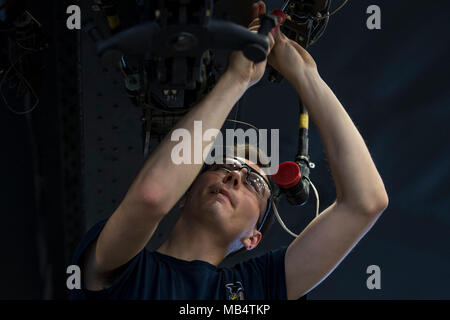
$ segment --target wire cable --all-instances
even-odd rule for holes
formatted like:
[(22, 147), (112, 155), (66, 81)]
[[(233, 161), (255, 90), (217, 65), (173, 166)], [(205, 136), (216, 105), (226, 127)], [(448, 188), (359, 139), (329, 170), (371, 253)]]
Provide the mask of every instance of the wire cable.
[[(36, 107), (39, 103), (39, 98), (35, 92), (33, 88), (24, 76), (15, 67), (16, 64), (22, 61), (23, 58), (28, 55), (32, 53), (28, 52), (27, 52), (22, 55), (13, 63), (11, 63), (10, 67), (7, 69), (0, 82), (0, 94), (7, 108), (13, 113), (19, 115), (23, 115), (32, 112)], [(31, 109), (24, 111), (18, 111), (13, 109), (8, 102), (5, 96), (4, 95), (2, 88), (7, 76), (11, 71), (12, 70), (14, 70), (19, 78), (23, 81), (28, 88), (36, 100), (35, 104), (31, 108)]]
[(226, 121), (234, 122), (242, 124), (244, 124), (253, 128), (256, 130), (260, 130), (258, 128), (254, 126), (249, 123), (242, 121), (230, 119), (226, 119)]
[[(297, 18), (304, 19), (311, 19), (317, 21), (319, 21), (328, 18), (333, 15), (337, 13), (339, 11), (347, 4), (348, 0), (343, 0), (342, 4), (333, 11), (330, 13), (328, 13), (320, 17), (316, 17), (312, 16), (309, 14), (307, 16), (303, 16), (295, 14)], [(306, 24), (306, 22), (302, 23), (298, 23), (301, 24)], [(281, 10), (284, 11), (284, 9)]]
[(21, 48), (25, 50), (34, 52), (38, 52), (42, 51), (41, 49), (37, 49), (31, 48), (26, 47), (20, 44), (19, 41), (16, 41), (16, 44)]
[[(286, 226), (281, 217), (273, 200), (272, 199), (272, 204), (277, 219), (280, 224), (285, 231), (295, 238), (299, 236), (293, 232)], [(316, 210), (315, 217), (318, 217), (319, 213), (319, 204), (320, 206), (319, 194), (316, 188), (312, 182), (309, 178), (305, 177), (312, 188), (314, 192), (316, 200)]]
[(317, 217), (319, 214), (319, 195), (318, 191), (312, 182), (308, 177), (305, 177), (311, 186), (314, 192), (316, 200), (316, 212), (315, 216)]
[(343, 8), (346, 4), (347, 4), (348, 0), (343, 0), (343, 3), (331, 13), (327, 13), (327, 14), (319, 18), (313, 18), (318, 21), (321, 20), (322, 20), (333, 15)]
[(272, 199), (272, 203), (276, 217), (278, 221), (284, 230), (288, 233), (295, 238), (298, 236), (298, 235), (293, 232), (285, 225), (278, 212), (277, 208), (275, 204)]

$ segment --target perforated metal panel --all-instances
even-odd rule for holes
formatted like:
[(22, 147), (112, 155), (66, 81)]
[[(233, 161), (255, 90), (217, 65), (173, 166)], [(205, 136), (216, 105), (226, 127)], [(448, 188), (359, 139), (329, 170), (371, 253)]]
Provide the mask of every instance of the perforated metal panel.
[[(109, 217), (120, 203), (143, 163), (142, 142), (142, 110), (131, 103), (126, 94), (123, 83), (123, 78), (117, 66), (109, 65), (102, 65), (100, 60), (95, 56), (95, 46), (93, 41), (87, 33), (83, 32), (81, 36), (82, 107), (85, 115), (84, 122), (85, 144), (85, 216), (87, 228), (102, 219)], [(105, 36), (109, 34), (103, 14), (92, 10), (93, 1), (84, 0), (82, 4), (83, 18), (84, 22), (92, 19)]]

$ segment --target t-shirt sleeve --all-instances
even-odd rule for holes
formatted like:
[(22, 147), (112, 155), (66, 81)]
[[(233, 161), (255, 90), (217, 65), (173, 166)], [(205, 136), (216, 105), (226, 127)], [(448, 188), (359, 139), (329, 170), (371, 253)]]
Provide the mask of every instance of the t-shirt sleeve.
[(287, 300), (285, 269), (285, 254), (288, 246), (284, 246), (278, 249), (270, 251), (258, 257), (255, 257), (243, 262), (239, 263), (236, 267), (245, 283), (244, 288), (247, 299), (281, 300)]
[[(144, 247), (134, 258), (118, 269), (119, 273), (116, 275), (115, 279), (110, 287), (97, 291), (92, 291), (85, 288), (83, 281), (81, 281), (81, 289), (75, 289), (69, 290), (69, 299), (73, 300), (96, 299), (118, 299), (126, 297), (131, 298), (133, 292), (123, 292), (128, 290), (127, 280), (131, 276), (135, 277), (136, 269), (144, 263), (145, 251)], [(72, 260), (72, 265), (78, 265), (81, 269), (81, 274), (83, 271), (80, 260), (80, 258), (91, 243), (96, 240), (106, 224), (107, 218), (94, 225), (84, 236), (76, 248)]]

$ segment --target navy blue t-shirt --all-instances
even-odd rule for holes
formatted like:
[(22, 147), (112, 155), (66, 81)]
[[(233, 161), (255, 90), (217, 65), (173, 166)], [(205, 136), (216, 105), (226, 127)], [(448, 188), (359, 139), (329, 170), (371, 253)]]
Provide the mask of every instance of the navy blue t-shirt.
[[(168, 300), (185, 299), (232, 300), (286, 300), (285, 266), (284, 259), (287, 247), (283, 247), (237, 264), (233, 267), (219, 268), (207, 262), (198, 260), (190, 261), (181, 260), (155, 251), (152, 252), (145, 248), (120, 269), (120, 273), (110, 287), (97, 291), (87, 290), (82, 283), (82, 289), (74, 289), (70, 291), (69, 299), (105, 299)], [(105, 225), (107, 220), (103, 220), (92, 227), (83, 238), (77, 247), (74, 254), (72, 264), (79, 265), (79, 259), (88, 246), (96, 239)]]

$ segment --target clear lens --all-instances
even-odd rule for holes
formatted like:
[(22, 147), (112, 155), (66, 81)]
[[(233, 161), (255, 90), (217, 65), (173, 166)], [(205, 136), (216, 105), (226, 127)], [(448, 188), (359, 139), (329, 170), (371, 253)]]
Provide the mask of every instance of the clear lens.
[(219, 170), (224, 170), (225, 172), (236, 171), (240, 171), (243, 167), (247, 168), (246, 178), (246, 182), (251, 188), (259, 197), (263, 199), (265, 194), (265, 189), (270, 190), (270, 189), (266, 182), (256, 173), (254, 169), (246, 165), (243, 165), (237, 161), (233, 159), (233, 163), (226, 163), (230, 160), (224, 160), (224, 164), (216, 164), (212, 165), (210, 170), (216, 171)]
[(247, 179), (251, 184), (257, 193), (262, 197), (264, 197), (264, 192), (265, 184), (260, 177), (256, 174), (252, 172), (253, 173), (251, 173), (247, 175)]
[(245, 166), (233, 159), (233, 163), (227, 163), (227, 161), (223, 161), (226, 163), (220, 164), (214, 164), (210, 169), (215, 171), (220, 169), (224, 170), (228, 172), (233, 171), (241, 171), (245, 167), (247, 170), (246, 182), (251, 188), (260, 198), (264, 198), (264, 190), (265, 188), (269, 189), (267, 185), (263, 179), (250, 167), (245, 165)]

